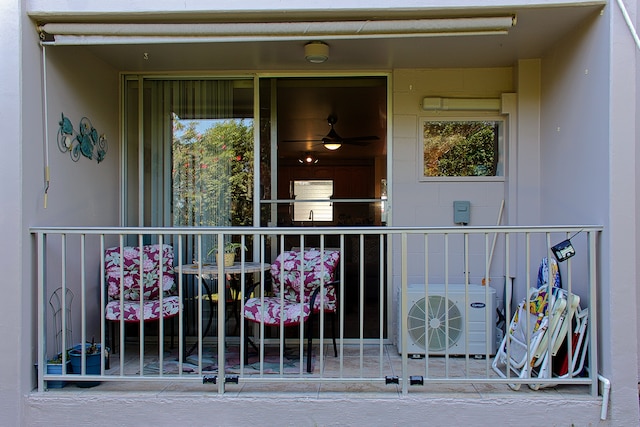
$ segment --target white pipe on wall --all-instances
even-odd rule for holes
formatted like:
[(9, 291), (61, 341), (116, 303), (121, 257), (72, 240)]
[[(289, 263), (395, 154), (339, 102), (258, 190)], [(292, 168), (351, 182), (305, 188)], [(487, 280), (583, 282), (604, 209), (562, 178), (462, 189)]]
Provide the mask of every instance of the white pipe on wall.
[(48, 127), (48, 113), (47, 90), (47, 75), (46, 46), (41, 47), (42, 54), (41, 58), (42, 64), (42, 71), (41, 76), (42, 80), (43, 108), (43, 128), (45, 129), (44, 136), (44, 191), (43, 206), (46, 210), (48, 203), (48, 194), (50, 183), (49, 154), (49, 140), (48, 135), (50, 134), (46, 130)]
[(617, 3), (623, 15), (624, 20), (627, 25), (636, 45), (639, 50), (640, 48), (640, 39), (628, 13), (626, 8), (622, 0), (617, 0)]
[(601, 420), (607, 420), (608, 405), (609, 401), (610, 385), (610, 381), (605, 377), (599, 374), (598, 378), (603, 385), (603, 394), (601, 412)]
[(461, 111), (465, 110), (470, 111), (500, 111), (502, 103), (500, 98), (454, 98), (432, 97), (424, 97), (422, 103), (422, 109), (427, 111), (432, 110), (437, 111), (444, 110)]

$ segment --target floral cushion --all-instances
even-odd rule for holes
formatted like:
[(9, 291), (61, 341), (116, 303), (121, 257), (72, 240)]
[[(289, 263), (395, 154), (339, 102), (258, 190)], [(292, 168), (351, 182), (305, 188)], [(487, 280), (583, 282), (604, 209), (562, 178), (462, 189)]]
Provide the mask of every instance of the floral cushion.
[[(144, 300), (154, 300), (159, 298), (159, 279), (162, 274), (162, 287), (165, 296), (177, 295), (177, 290), (173, 265), (174, 257), (172, 245), (162, 245), (162, 251), (159, 244), (143, 245), (142, 271), (143, 290), (142, 295)], [(123, 300), (139, 301), (141, 289), (140, 276), (140, 247), (124, 246), (123, 251)], [(105, 265), (108, 294), (110, 299), (120, 299), (120, 290), (121, 264), (120, 247), (112, 247), (105, 250)], [(162, 273), (159, 272), (160, 258), (162, 258)]]
[[(339, 259), (339, 251), (320, 251), (313, 249), (304, 252), (304, 256), (301, 260), (301, 252), (291, 251), (281, 253), (271, 265), (271, 273), (273, 281), (273, 292), (275, 296), (264, 298), (264, 308), (262, 307), (260, 298), (250, 298), (245, 305), (244, 314), (246, 319), (257, 322), (263, 321), (267, 325), (280, 325), (281, 310), (284, 314), (284, 326), (300, 323), (301, 319), (306, 320), (310, 314), (309, 304), (312, 293), (317, 287), (334, 281)], [(323, 296), (319, 292), (314, 303), (313, 311), (318, 312), (322, 309), (327, 312), (335, 312), (337, 308), (335, 287), (323, 287)], [(300, 304), (301, 289), (303, 292), (305, 305)], [(284, 301), (284, 307), (281, 307), (281, 294)], [(301, 265), (304, 278), (301, 280)]]
[(310, 313), (310, 308), (308, 304), (304, 304), (301, 310), (301, 305), (298, 303), (285, 302), (284, 307), (280, 305), (280, 297), (264, 297), (264, 312), (263, 314), (260, 298), (251, 298), (246, 302), (244, 312), (246, 319), (251, 321), (260, 322), (264, 319), (264, 324), (270, 326), (279, 325), (281, 320), (281, 311), (283, 310), (284, 326), (299, 324), (301, 320), (306, 321)]
[[(120, 247), (108, 248), (105, 252), (105, 272), (109, 302), (106, 307), (106, 319), (111, 320), (120, 320), (121, 316), (120, 303), (120, 296), (123, 295), (123, 316), (125, 321), (155, 320), (161, 317), (168, 317), (178, 314), (180, 307), (173, 265), (174, 257), (172, 246), (155, 244), (142, 246), (142, 263), (139, 246), (126, 246), (122, 248), (122, 258)], [(160, 309), (160, 283), (163, 291), (162, 313)], [(142, 284), (140, 278), (140, 264), (142, 264)], [(143, 302), (142, 315), (140, 304), (141, 297)], [(121, 285), (121, 275), (123, 280)]]
[[(158, 320), (160, 317), (160, 300), (144, 301), (143, 308), (143, 317), (140, 313), (140, 303), (132, 301), (124, 301), (123, 304), (124, 321), (138, 322), (139, 321)], [(178, 314), (180, 310), (180, 304), (179, 297), (175, 296), (169, 296), (162, 299), (163, 308), (162, 313), (162, 318), (166, 318), (174, 316)], [(107, 320), (119, 321), (121, 319), (120, 300), (113, 300), (106, 305), (105, 316)]]
[[(284, 298), (290, 302), (300, 302), (301, 284), (304, 290), (304, 301), (309, 302), (312, 293), (317, 287), (335, 280), (335, 275), (339, 260), (339, 251), (326, 251), (322, 254), (319, 250), (312, 249), (304, 252), (303, 267), (304, 280), (301, 280), (301, 261), (300, 252), (294, 251), (284, 252), (278, 256), (271, 266), (271, 273), (273, 281), (273, 289), (275, 296), (280, 297), (281, 287), (284, 292)], [(324, 307), (326, 311), (336, 311), (336, 296), (334, 287), (324, 288)], [(317, 295), (314, 307), (315, 312), (319, 310), (321, 302), (321, 294)]]

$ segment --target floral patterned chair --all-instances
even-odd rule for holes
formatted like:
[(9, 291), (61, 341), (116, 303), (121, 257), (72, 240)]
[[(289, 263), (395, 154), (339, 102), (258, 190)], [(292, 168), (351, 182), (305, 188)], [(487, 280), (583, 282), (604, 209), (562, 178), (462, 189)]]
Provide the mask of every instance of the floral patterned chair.
[[(318, 249), (310, 249), (303, 252), (295, 251), (282, 252), (271, 265), (272, 291), (273, 296), (258, 297), (248, 298), (245, 303), (243, 314), (247, 322), (262, 323), (267, 326), (278, 326), (282, 323), (285, 327), (303, 324), (307, 324), (307, 371), (311, 373), (311, 356), (313, 323), (314, 315), (323, 311), (332, 315), (332, 328), (334, 352), (337, 358), (337, 349), (335, 335), (335, 314), (337, 310), (336, 289), (339, 283), (335, 278), (340, 256), (340, 252), (333, 250), (325, 250), (321, 253)], [(302, 292), (304, 296), (303, 305), (300, 300)], [(323, 296), (320, 295), (319, 289), (323, 289)]]
[[(142, 259), (139, 246), (122, 246), (122, 255), (120, 246), (106, 249), (105, 254), (105, 270), (108, 301), (105, 311), (106, 321), (117, 322), (122, 321), (127, 322), (154, 321), (170, 318), (178, 314), (180, 310), (180, 302), (178, 297), (173, 264), (174, 260), (173, 246), (168, 245), (151, 244), (142, 246)], [(171, 345), (173, 348), (173, 322), (171, 322)], [(142, 284), (140, 278), (140, 265), (142, 265)], [(112, 335), (112, 348), (115, 341)]]

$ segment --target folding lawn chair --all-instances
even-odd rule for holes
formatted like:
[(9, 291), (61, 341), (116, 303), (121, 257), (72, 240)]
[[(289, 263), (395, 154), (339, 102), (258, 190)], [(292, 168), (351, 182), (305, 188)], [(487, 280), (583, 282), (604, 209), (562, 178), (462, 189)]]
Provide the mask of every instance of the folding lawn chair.
[[(588, 316), (588, 309), (582, 309), (579, 305), (579, 297), (572, 295), (572, 303), (568, 307), (567, 314), (562, 321), (562, 325), (558, 329), (557, 336), (553, 347), (551, 353), (546, 353), (542, 361), (533, 372), (537, 378), (566, 378), (579, 376), (584, 368), (588, 345), (588, 340), (585, 339), (587, 330)], [(557, 384), (547, 383), (545, 384), (529, 384), (529, 387), (534, 390), (545, 387), (551, 387)], [(567, 341), (567, 329), (572, 325), (573, 329), (570, 335), (570, 342)], [(569, 373), (569, 366), (572, 368)]]
[[(552, 288), (550, 305), (548, 287), (529, 290), (528, 296), (518, 306), (507, 331), (496, 353), (492, 366), (493, 370), (502, 378), (508, 378), (512, 377), (511, 373), (515, 374), (514, 378), (530, 378), (533, 368), (538, 364), (538, 360), (544, 360), (550, 344), (552, 348), (556, 344), (548, 342), (550, 331), (554, 332), (558, 329), (561, 317), (567, 306), (567, 301), (560, 289), (556, 287)], [(508, 384), (515, 391), (520, 388), (520, 384)], [(551, 311), (547, 308), (551, 306)], [(551, 334), (552, 339), (555, 334)]]

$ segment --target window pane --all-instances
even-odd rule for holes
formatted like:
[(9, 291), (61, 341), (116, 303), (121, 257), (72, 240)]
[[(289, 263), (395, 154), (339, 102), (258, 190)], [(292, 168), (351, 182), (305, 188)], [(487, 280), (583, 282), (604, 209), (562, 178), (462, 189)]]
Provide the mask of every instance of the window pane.
[(252, 225), (253, 149), (253, 128), (251, 120), (219, 119), (183, 120), (173, 114), (173, 187), (174, 225), (205, 226), (237, 226)]
[(240, 79), (144, 79), (140, 100), (139, 77), (133, 76), (127, 79), (125, 123), (126, 136), (124, 153), (125, 157), (126, 213), (125, 225), (146, 226), (198, 226), (253, 225), (253, 81)]
[[(333, 194), (333, 180), (302, 180), (293, 182), (294, 197), (296, 201), (294, 204), (294, 221), (333, 221), (333, 210), (332, 203), (328, 201)], [(311, 200), (309, 201), (301, 201), (303, 200)], [(327, 202), (320, 201), (327, 200)]]
[(499, 148), (501, 121), (425, 121), (423, 128), (423, 172), (425, 177), (454, 177), (483, 176), (497, 176), (501, 174), (498, 163), (500, 158)]

